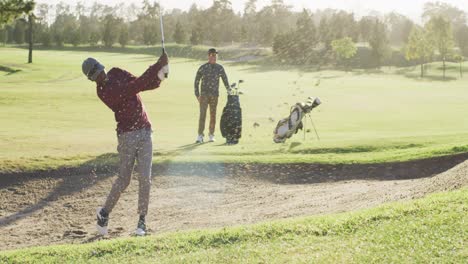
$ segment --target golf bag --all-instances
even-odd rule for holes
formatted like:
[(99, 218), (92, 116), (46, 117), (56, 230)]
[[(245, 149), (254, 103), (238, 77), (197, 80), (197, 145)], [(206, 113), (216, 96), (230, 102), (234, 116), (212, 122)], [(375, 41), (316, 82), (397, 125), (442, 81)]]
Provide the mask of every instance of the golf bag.
[(223, 110), (220, 123), (221, 133), (224, 138), (226, 138), (226, 143), (229, 145), (237, 144), (238, 143), (242, 133), (242, 110), (240, 106), (239, 94), (237, 89), (232, 89), (228, 95), (228, 99), (226, 105)]
[(302, 120), (304, 116), (312, 111), (316, 107), (321, 104), (320, 98), (315, 98), (309, 97), (307, 102), (296, 103), (291, 109), (290, 114), (287, 118), (281, 119), (278, 123), (274, 131), (273, 139), (275, 143), (282, 143), (284, 142), (298, 132), (298, 130), (303, 129), (303, 125)]

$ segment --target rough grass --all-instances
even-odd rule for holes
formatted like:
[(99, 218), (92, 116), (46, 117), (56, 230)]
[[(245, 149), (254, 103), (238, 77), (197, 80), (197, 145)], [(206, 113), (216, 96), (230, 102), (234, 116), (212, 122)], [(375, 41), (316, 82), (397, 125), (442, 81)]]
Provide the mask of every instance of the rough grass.
[[(198, 146), (192, 144), (196, 138), (198, 111), (193, 92), (193, 81), (197, 68), (204, 60), (172, 58), (170, 79), (166, 81), (160, 89), (142, 94), (145, 105), (153, 124), (155, 162), (248, 162), (271, 163), (311, 162), (326, 163), (369, 163), (407, 160), (466, 152), (468, 148), (468, 92), (468, 77), (460, 79), (456, 67), (451, 67), (447, 74), (451, 81), (412, 78), (406, 75), (418, 74), (418, 67), (401, 69), (383, 68), (379, 71), (309, 71), (264, 65), (228, 63), (220, 56), (231, 82), (244, 78), (243, 88), (245, 95), (241, 98), (244, 125), (241, 145), (224, 147), (219, 131), (217, 143)], [(144, 49), (140, 47), (129, 47), (124, 53), (102, 52), (97, 48), (82, 47), (82, 51), (72, 50), (39, 50), (34, 53), (34, 64), (25, 64), (27, 51), (15, 48), (0, 48), (0, 60), (5, 67), (22, 70), (14, 74), (0, 76), (0, 172), (45, 170), (63, 167), (78, 167), (89, 163), (101, 168), (115, 161), (116, 141), (114, 114), (96, 98), (95, 86), (81, 75), (81, 62), (90, 55), (100, 60), (109, 68), (113, 66), (123, 67), (138, 75), (157, 58), (149, 54), (159, 53), (158, 48), (148, 48), (148, 54), (132, 54), (132, 49)], [(272, 132), (278, 120), (288, 115), (290, 105), (304, 100), (309, 96), (319, 96), (324, 103), (311, 114), (321, 139), (317, 140), (309, 119), (306, 120), (306, 137), (300, 132), (284, 144), (273, 144)], [(219, 114), (226, 101), (222, 90), (218, 110)], [(435, 65), (428, 74), (442, 75)], [(200, 47), (200, 52), (207, 47)]]
[(84, 245), (68, 245), (33, 248), (0, 253), (0, 262), (5, 263), (182, 263), (372, 263), (466, 263), (468, 252), (465, 245), (467, 237), (468, 189), (465, 188), (457, 191), (432, 195), (423, 199), (409, 202), (394, 203), (363, 211), (333, 215), (284, 220), (254, 225), (220, 229), (172, 233), (142, 238), (121, 239), (97, 242)]

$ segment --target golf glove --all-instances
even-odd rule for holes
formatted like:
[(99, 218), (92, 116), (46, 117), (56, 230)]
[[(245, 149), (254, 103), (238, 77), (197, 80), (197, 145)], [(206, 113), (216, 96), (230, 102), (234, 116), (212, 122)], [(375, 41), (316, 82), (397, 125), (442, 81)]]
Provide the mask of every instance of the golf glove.
[(158, 62), (160, 65), (164, 65), (158, 72), (157, 76), (162, 82), (168, 76), (169, 72), (169, 65), (168, 67), (169, 60), (166, 52), (163, 52), (163, 53), (158, 60)]
[(169, 65), (166, 65), (164, 66), (159, 70), (157, 75), (160, 80), (163, 81), (165, 79), (169, 72)]

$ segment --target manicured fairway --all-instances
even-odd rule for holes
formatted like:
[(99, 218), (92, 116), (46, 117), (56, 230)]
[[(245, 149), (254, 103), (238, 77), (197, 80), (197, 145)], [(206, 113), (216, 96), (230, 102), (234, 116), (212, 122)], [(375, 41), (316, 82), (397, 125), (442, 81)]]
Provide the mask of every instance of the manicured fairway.
[[(432, 77), (421, 80), (417, 78), (419, 68), (401, 69), (383, 68), (383, 72), (366, 72), (362, 70), (351, 72), (329, 71), (305, 72), (285, 67), (269, 67), (250, 64), (236, 66), (224, 61), (221, 53), (220, 60), (225, 67), (231, 83), (243, 78), (245, 95), (240, 98), (244, 115), (244, 130), (240, 145), (232, 147), (223, 146), (223, 138), (217, 132), (217, 143), (192, 146), (196, 137), (198, 108), (193, 92), (193, 81), (197, 68), (203, 61), (172, 57), (170, 78), (157, 90), (143, 93), (144, 102), (153, 124), (156, 160), (169, 159), (176, 161), (267, 162), (317, 162), (328, 163), (375, 162), (410, 159), (468, 151), (468, 77), (459, 80), (456, 66), (449, 71), (449, 81), (437, 80), (440, 74), (437, 63), (428, 71)], [(154, 60), (156, 56), (102, 52), (55, 51), (35, 51), (35, 64), (25, 64), (27, 51), (14, 48), (0, 48), (0, 65), (21, 71), (14, 73), (0, 71), (0, 171), (51, 168), (64, 165), (77, 165), (103, 154), (116, 152), (115, 123), (113, 113), (102, 104), (96, 96), (95, 86), (81, 74), (81, 61), (90, 56), (97, 58), (109, 68), (116, 66), (124, 68), (139, 76)], [(312, 117), (322, 140), (317, 141), (310, 120), (306, 119), (306, 139), (301, 131), (285, 144), (273, 144), (272, 133), (277, 121), (287, 115), (291, 104), (304, 100), (309, 96), (319, 96), (324, 104), (312, 112)], [(218, 113), (218, 121), (225, 102), (225, 92), (222, 90)]]

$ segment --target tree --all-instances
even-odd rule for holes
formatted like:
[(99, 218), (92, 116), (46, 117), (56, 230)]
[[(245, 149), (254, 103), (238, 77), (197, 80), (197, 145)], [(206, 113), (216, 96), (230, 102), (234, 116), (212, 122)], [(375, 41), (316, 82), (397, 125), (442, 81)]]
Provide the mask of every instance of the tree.
[(39, 4), (36, 9), (35, 19), (35, 23), (36, 29), (34, 30), (36, 42), (42, 43), (43, 46), (49, 47), (51, 42), (50, 32), (48, 23), (50, 7), (48, 4)]
[[(0, 0), (0, 28), (2, 28), (7, 24), (20, 15), (25, 14), (29, 16), (29, 23), (30, 29), (29, 27), (30, 32), (29, 37), (29, 48), (28, 63), (32, 63), (33, 33), (33, 23), (32, 21), (33, 17), (32, 12), (35, 6), (35, 2), (32, 0)], [(5, 38), (5, 44), (7, 39)]]
[(383, 60), (388, 53), (388, 45), (386, 29), (385, 24), (384, 24), (380, 21), (376, 20), (373, 26), (372, 32), (369, 41), (369, 45), (371, 46), (372, 52), (373, 57), (375, 61), (377, 67), (381, 67)]
[(397, 13), (393, 12), (385, 16), (385, 22), (387, 26), (388, 24), (389, 30), (389, 40), (391, 44), (400, 45), (407, 42), (412, 29), (414, 24), (409, 18)]
[(463, 75), (463, 71), (462, 64), (464, 60), (464, 57), (460, 54), (456, 54), (456, 56), (455, 54), (453, 58), (458, 64), (459, 62), (459, 68), (460, 76), (462, 79)]
[(273, 0), (271, 5), (263, 7), (256, 15), (254, 20), (255, 20), (256, 27), (252, 28), (254, 29), (255, 39), (257, 43), (270, 46), (273, 42), (276, 35), (280, 34), (284, 34), (291, 31), (292, 28), (294, 28), (296, 22), (296, 18), (290, 10), (292, 6), (285, 5), (283, 0)]
[(25, 41), (26, 25), (26, 21), (23, 19), (17, 19), (14, 26), (14, 40), (16, 44), (23, 44)]
[(145, 45), (154, 45), (157, 43), (158, 39), (158, 37), (155, 26), (153, 24), (146, 22), (144, 26), (143, 27), (143, 41)]
[(94, 25), (93, 24), (90, 17), (83, 14), (82, 14), (78, 16), (78, 18), (79, 38), (81, 43), (89, 43), (92, 30)]
[(294, 59), (297, 63), (304, 64), (308, 64), (312, 62), (316, 58), (315, 53), (316, 55), (315, 48), (318, 41), (316, 37), (316, 29), (313, 21), (311, 16), (307, 10), (304, 8), (296, 23), (296, 30), (294, 36), (293, 43), (292, 47), (294, 51)]
[(28, 21), (29, 25), (28, 32), (28, 54), (28, 63), (32, 63), (32, 56), (34, 39), (33, 36), (35, 35), (33, 34), (34, 28), (34, 19), (35, 17), (31, 10), (28, 14)]
[(179, 20), (176, 25), (173, 38), (174, 38), (174, 40), (177, 44), (181, 44), (185, 43), (186, 39), (186, 34)]
[[(62, 47), (66, 43), (72, 43), (77, 29), (78, 29), (78, 25), (76, 19), (72, 14), (66, 13), (58, 13), (54, 22), (51, 26), (52, 36), (54, 41), (58, 47)], [(63, 10), (59, 6), (56, 11)]]
[(453, 28), (457, 30), (461, 26), (466, 25), (467, 21), (467, 14), (462, 10), (449, 4), (437, 1), (438, 2), (429, 2), (424, 5), (424, 9), (422, 17), (425, 22), (430, 20), (435, 17), (441, 17), (445, 20), (450, 22)]
[(424, 29), (419, 29), (421, 28), (414, 27), (409, 37), (409, 41), (405, 48), (405, 58), (410, 61), (412, 60), (420, 62), (421, 68), (421, 78), (424, 77), (424, 66), (429, 60), (433, 55), (434, 51), (434, 47), (427, 33)]
[(126, 24), (122, 24), (120, 31), (119, 38), (119, 45), (120, 43), (121, 47), (125, 47), (128, 43), (129, 39), (129, 33), (128, 26)]
[(114, 43), (118, 40), (122, 22), (120, 18), (116, 18), (113, 14), (109, 14), (104, 17), (103, 22), (102, 42), (103, 41), (105, 47), (110, 48), (112, 47)]
[(451, 24), (452, 31), (454, 39), (458, 44), (464, 43), (467, 37), (467, 33), (464, 29), (467, 25), (468, 20), (467, 15), (464, 11), (456, 7), (449, 4), (437, 1), (438, 2), (429, 2), (424, 5), (424, 11), (422, 17), (424, 22), (427, 22), (436, 17), (442, 17), (443, 19)]
[(350, 37), (346, 37), (344, 38), (332, 41), (332, 48), (334, 53), (335, 53), (339, 60), (343, 61), (345, 63), (345, 67), (348, 67), (347, 62), (350, 58), (354, 57), (357, 52), (357, 48), (355, 44), (351, 38)]
[(281, 62), (293, 63), (295, 62), (295, 58), (297, 55), (295, 50), (293, 50), (292, 46), (292, 42), (295, 36), (294, 37), (294, 32), (290, 32), (282, 34), (277, 34), (274, 39), (273, 44), (273, 51), (275, 55), (279, 58)]
[(95, 46), (98, 45), (98, 44), (101, 39), (101, 34), (97, 31), (92, 31), (90, 37), (89, 42), (91, 46)]
[(445, 80), (446, 74), (446, 61), (448, 57), (452, 52), (454, 44), (452, 31), (452, 27), (449, 21), (445, 20), (441, 15), (436, 17), (432, 17), (426, 25), (427, 30), (431, 37), (433, 42), (439, 53), (443, 61), (443, 77)]
[(203, 35), (203, 28), (201, 22), (197, 22), (193, 28), (192, 29), (190, 40), (190, 43), (193, 45), (198, 45), (202, 43)]
[(49, 30), (48, 28), (43, 31), (41, 36), (40, 41), (41, 42), (43, 46), (48, 47), (52, 46), (51, 45), (52, 39), (50, 29)]
[(371, 39), (372, 31), (372, 30), (377, 19), (374, 17), (362, 17), (358, 24), (360, 39), (362, 41), (367, 42)]
[(81, 36), (79, 28), (74, 28), (70, 33), (70, 37), (69, 42), (75, 47), (77, 47), (81, 42)]
[(23, 14), (29, 14), (33, 9), (34, 11), (35, 3), (33, 0), (1, 0), (0, 3), (0, 26), (2, 27), (7, 24), (9, 23), (19, 16)]
[(140, 37), (145, 45), (154, 45), (158, 42), (159, 22), (159, 14), (160, 6), (155, 2), (151, 3), (147, 0), (143, 1), (143, 10), (138, 16), (136, 23), (138, 30), (140, 30)]
[(215, 47), (223, 42), (231, 43), (234, 38), (233, 33), (238, 31), (233, 22), (235, 19), (235, 14), (232, 8), (232, 3), (228, 0), (213, 0), (212, 6), (203, 12), (205, 19), (209, 21), (209, 23), (204, 24), (206, 32), (205, 36), (210, 40)]
[(458, 36), (457, 39), (457, 43), (462, 55), (467, 56), (468, 56), (468, 26), (466, 25), (465, 25), (461, 27), (460, 28), (456, 34)]

